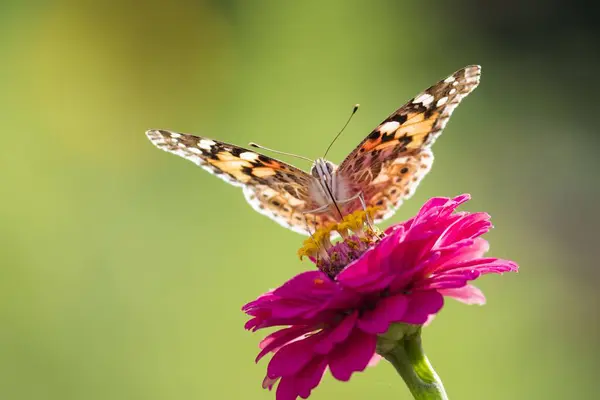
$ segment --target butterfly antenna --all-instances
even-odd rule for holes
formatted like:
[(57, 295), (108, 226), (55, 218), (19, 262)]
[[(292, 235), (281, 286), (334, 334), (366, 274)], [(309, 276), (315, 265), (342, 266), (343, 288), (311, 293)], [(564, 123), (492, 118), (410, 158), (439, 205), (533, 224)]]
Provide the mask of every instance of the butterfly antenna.
[(280, 151), (274, 150), (263, 146), (253, 142), (249, 142), (249, 146), (261, 149), (266, 150), (273, 153), (285, 155), (298, 158), (301, 159), (314, 163), (314, 160), (312, 160), (306, 157), (291, 153)]
[(356, 104), (353, 108), (351, 114), (343, 127), (340, 131), (335, 137), (326, 150), (324, 155), (323, 158), (325, 158), (332, 146), (336, 141), (348, 125), (354, 115), (357, 111), (360, 105)]

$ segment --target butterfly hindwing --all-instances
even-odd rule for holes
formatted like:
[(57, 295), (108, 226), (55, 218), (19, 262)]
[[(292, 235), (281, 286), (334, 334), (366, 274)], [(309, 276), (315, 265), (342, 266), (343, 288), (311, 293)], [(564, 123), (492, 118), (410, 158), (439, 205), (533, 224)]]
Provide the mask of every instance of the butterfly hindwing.
[(479, 82), (480, 74), (480, 66), (468, 66), (458, 71), (419, 94), (387, 118), (369, 134), (341, 164), (338, 172), (353, 188), (353, 192), (362, 192), (367, 205), (380, 208), (374, 218), (378, 221), (387, 218), (393, 214), (403, 201), (411, 196), (422, 179), (431, 168), (433, 157), (430, 147), (441, 133), (453, 111), (463, 98), (476, 88)]

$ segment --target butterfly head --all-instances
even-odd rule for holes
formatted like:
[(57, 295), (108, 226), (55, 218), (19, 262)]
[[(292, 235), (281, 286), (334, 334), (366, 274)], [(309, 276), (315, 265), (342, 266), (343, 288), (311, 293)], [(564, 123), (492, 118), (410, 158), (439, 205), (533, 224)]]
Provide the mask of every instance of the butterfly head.
[(338, 200), (345, 198), (345, 190), (341, 187), (340, 182), (336, 174), (337, 169), (336, 165), (322, 158), (315, 160), (310, 172), (312, 176), (317, 180), (319, 189), (312, 193), (319, 204), (324, 205), (335, 203)]
[(310, 172), (312, 176), (322, 182), (331, 183), (334, 172), (336, 168), (334, 164), (322, 158), (319, 158), (315, 160)]

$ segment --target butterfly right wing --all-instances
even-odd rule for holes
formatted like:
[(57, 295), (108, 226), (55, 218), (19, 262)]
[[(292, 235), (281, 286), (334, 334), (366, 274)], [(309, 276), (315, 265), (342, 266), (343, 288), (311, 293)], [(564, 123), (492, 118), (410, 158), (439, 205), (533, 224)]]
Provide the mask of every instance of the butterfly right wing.
[[(392, 114), (373, 130), (341, 164), (338, 171), (352, 187), (353, 192), (362, 193), (366, 204), (379, 208), (374, 216), (376, 222), (391, 217), (404, 200), (411, 196), (422, 179), (431, 168), (433, 157), (431, 147), (446, 125), (451, 115), (460, 102), (479, 85), (481, 69), (478, 65), (471, 65), (460, 70), (422, 92)], [(361, 206), (355, 201), (354, 208)]]
[(310, 186), (314, 184), (314, 178), (303, 171), (286, 163), (234, 145), (202, 137), (163, 130), (150, 130), (145, 133), (150, 141), (160, 149), (174, 154), (191, 161), (214, 175), (235, 186), (241, 186), (246, 199), (255, 210), (277, 222), (281, 225), (301, 234), (309, 234), (307, 228), (312, 231), (331, 221), (327, 214), (314, 214), (306, 212), (316, 208), (309, 195)]

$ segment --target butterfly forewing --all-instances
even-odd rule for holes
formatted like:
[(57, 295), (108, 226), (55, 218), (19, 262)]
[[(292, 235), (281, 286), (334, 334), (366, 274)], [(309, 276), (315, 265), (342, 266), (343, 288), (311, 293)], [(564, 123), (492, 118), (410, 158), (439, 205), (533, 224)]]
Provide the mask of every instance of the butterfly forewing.
[(433, 157), (430, 147), (441, 133), (453, 111), (463, 98), (476, 88), (479, 82), (480, 74), (480, 66), (468, 66), (458, 71), (422, 92), (388, 117), (361, 142), (340, 165), (338, 172), (352, 188), (351, 192), (355, 193), (362, 192), (367, 205), (379, 207), (374, 219), (379, 221), (391, 216), (404, 200), (411, 196), (422, 179), (431, 168)]
[(306, 234), (308, 229), (316, 229), (328, 221), (328, 215), (306, 213), (316, 207), (309, 195), (310, 186), (314, 183), (314, 178), (302, 170), (283, 162), (241, 147), (207, 138), (164, 130), (149, 130), (145, 134), (156, 147), (189, 160), (234, 186), (242, 186), (245, 198), (256, 211), (268, 216), (284, 226), (297, 232)]

